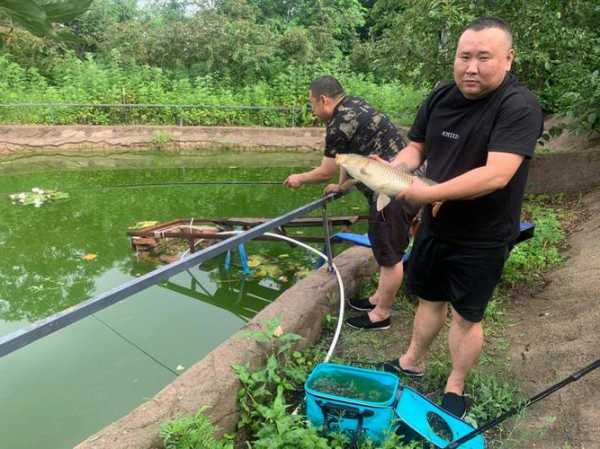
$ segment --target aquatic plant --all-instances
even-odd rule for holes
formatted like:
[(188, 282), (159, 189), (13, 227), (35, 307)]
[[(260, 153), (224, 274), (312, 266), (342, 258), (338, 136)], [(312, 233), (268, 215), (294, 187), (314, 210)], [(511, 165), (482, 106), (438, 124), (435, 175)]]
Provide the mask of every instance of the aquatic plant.
[(32, 204), (35, 208), (40, 207), (46, 203), (57, 200), (69, 198), (69, 193), (61, 192), (54, 190), (46, 190), (35, 187), (29, 192), (22, 192), (8, 195), (14, 205), (22, 205), (27, 206)]

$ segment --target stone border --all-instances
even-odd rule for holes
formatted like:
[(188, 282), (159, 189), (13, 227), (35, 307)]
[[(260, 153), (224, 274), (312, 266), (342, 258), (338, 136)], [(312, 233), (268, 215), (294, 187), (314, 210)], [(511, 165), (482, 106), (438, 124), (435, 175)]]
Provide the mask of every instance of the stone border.
[[(154, 449), (163, 447), (158, 432), (161, 423), (183, 415), (193, 415), (202, 406), (210, 406), (206, 414), (222, 431), (229, 432), (234, 431), (238, 416), (236, 400), (239, 383), (231, 368), (231, 364), (247, 364), (256, 368), (264, 359), (264, 349), (251, 338), (242, 336), (244, 330), (261, 328), (259, 324), (278, 316), (284, 331), (299, 334), (306, 338), (301, 342), (304, 347), (315, 342), (320, 336), (323, 319), (327, 313), (337, 311), (339, 302), (339, 289), (335, 275), (322, 268), (306, 277), (284, 292), (279, 298), (264, 309), (239, 332), (235, 334), (190, 368), (151, 399), (132, 411), (127, 415), (79, 444), (75, 449)], [(342, 276), (346, 295), (357, 294), (362, 279), (373, 274), (378, 269), (370, 249), (362, 247), (352, 247), (333, 259)]]

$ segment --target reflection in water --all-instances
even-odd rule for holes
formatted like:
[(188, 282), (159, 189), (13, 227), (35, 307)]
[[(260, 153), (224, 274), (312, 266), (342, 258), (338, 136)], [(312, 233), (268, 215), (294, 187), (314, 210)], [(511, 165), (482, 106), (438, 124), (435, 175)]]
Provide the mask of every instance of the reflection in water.
[(242, 278), (237, 289), (230, 285), (219, 289), (212, 294), (199, 282), (196, 279), (194, 275), (190, 272), (191, 280), (188, 287), (169, 281), (162, 284), (163, 287), (175, 292), (200, 300), (205, 303), (217, 306), (228, 310), (245, 321), (249, 320), (265, 306), (270, 300), (255, 294), (246, 291), (246, 281)]

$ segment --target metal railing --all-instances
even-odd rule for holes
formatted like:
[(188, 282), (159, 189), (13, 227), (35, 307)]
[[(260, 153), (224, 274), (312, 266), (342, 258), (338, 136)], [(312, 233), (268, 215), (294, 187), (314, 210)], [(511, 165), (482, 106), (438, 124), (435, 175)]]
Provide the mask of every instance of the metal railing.
[[(323, 208), (322, 217), (327, 237), (329, 233), (329, 224), (326, 213), (326, 204), (343, 195), (336, 192), (314, 201), (223, 241), (195, 253), (186, 258), (155, 270), (61, 312), (41, 320), (25, 328), (18, 330), (0, 338), (0, 358), (82, 319), (119, 302), (141, 291), (192, 267), (226, 252), (255, 237), (286, 224), (296, 218), (319, 208)], [(331, 266), (332, 251), (328, 245), (329, 266)]]

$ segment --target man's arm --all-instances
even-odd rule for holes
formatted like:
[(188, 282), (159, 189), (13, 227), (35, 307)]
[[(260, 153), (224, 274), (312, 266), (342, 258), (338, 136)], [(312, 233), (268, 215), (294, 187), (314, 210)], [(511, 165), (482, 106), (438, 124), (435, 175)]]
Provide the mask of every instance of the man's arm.
[(423, 204), (449, 200), (466, 199), (474, 199), (505, 187), (515, 174), (524, 159), (523, 155), (512, 153), (490, 151), (485, 166), (476, 168), (447, 181), (436, 185), (430, 186), (417, 179), (413, 183), (402, 197), (412, 202)]
[(297, 188), (306, 183), (320, 183), (328, 180), (336, 173), (337, 169), (335, 158), (329, 157), (323, 157), (320, 165), (312, 170), (306, 172), (289, 175), (283, 183), (285, 187)]
[(359, 182), (349, 177), (347, 171), (342, 167), (340, 167), (339, 175), (339, 179), (337, 184), (328, 184), (324, 189), (324, 194), (332, 193), (337, 192), (345, 192), (358, 183)]
[(391, 161), (391, 166), (398, 166), (402, 165), (411, 171), (416, 170), (423, 162), (425, 158), (425, 154), (424, 150), (425, 146), (424, 142), (409, 141), (409, 142)]

